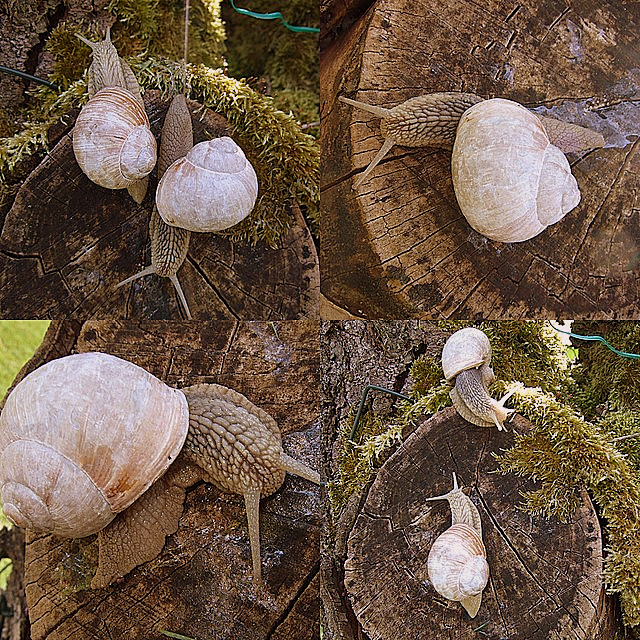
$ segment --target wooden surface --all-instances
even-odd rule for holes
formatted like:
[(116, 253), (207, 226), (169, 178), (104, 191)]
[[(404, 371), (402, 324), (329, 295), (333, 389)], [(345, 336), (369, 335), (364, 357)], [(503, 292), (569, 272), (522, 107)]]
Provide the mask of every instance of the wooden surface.
[[(378, 0), (347, 29), (325, 45), (321, 62), (323, 140), (321, 273), (323, 294), (333, 303), (360, 317), (481, 317), (492, 318), (549, 317), (561, 312), (574, 317), (633, 317), (637, 312), (640, 275), (640, 212), (638, 206), (640, 77), (638, 73), (640, 16), (634, 3), (594, 0), (533, 2), (446, 0), (436, 5), (401, 0)], [(582, 157), (568, 157), (582, 194), (581, 204), (561, 221), (529, 242), (506, 244), (488, 241), (470, 228), (458, 208), (451, 183), (449, 152), (396, 146), (362, 186), (353, 189), (353, 181), (382, 145), (378, 118), (337, 101), (339, 94), (387, 108), (411, 97), (437, 91), (469, 91), (485, 97), (506, 97), (530, 107), (544, 105), (543, 113), (600, 130), (607, 146)], [(332, 3), (336, 11), (345, 3)]]
[[(70, 131), (68, 126), (51, 151), (26, 179), (4, 221), (0, 235), (0, 318), (39, 318), (72, 317), (80, 319), (115, 317), (178, 319), (183, 315), (174, 288), (168, 279), (152, 275), (116, 290), (114, 285), (150, 264), (148, 222), (155, 195), (156, 177), (152, 171), (147, 197), (138, 207), (125, 190), (108, 190), (94, 184), (80, 171), (73, 154)], [(253, 247), (211, 234), (192, 234), (188, 256), (178, 274), (194, 319), (218, 319), (275, 320), (318, 316), (318, 262), (313, 240), (296, 203), (292, 212), (296, 222), (274, 250), (261, 243)], [(190, 101), (195, 141), (229, 132), (227, 121), (209, 110), (195, 113), (200, 105)], [(161, 101), (158, 92), (148, 90), (145, 95), (146, 107), (154, 134), (158, 137), (169, 101)], [(77, 114), (71, 114), (68, 122), (73, 123)], [(250, 160), (254, 151), (245, 149)]]
[[(312, 483), (288, 475), (280, 491), (261, 502), (261, 544), (265, 593), (259, 594), (253, 589), (247, 524), (242, 497), (223, 493), (211, 485), (201, 483), (189, 489), (179, 530), (168, 538), (161, 556), (129, 573), (121, 583), (102, 590), (78, 589), (92, 575), (95, 550), (91, 537), (82, 541), (62, 541), (29, 533), (25, 557), (25, 583), (33, 640), (75, 639), (158, 638), (161, 628), (202, 640), (237, 637), (294, 639), (318, 637), (318, 575), (319, 491)], [(310, 321), (281, 323), (259, 322), (118, 322), (103, 320), (83, 324), (71, 322), (53, 324), (45, 346), (25, 368), (21, 376), (46, 361), (70, 351), (105, 351), (139, 364), (172, 386), (180, 387), (201, 382), (216, 382), (236, 389), (273, 416), (282, 430), (284, 451), (317, 468), (319, 430), (317, 389), (319, 384), (318, 324)]]
[[(378, 472), (348, 540), (348, 556), (345, 566), (345, 585), (355, 613), (370, 640), (432, 638), (476, 639), (479, 625), (488, 638), (517, 638), (521, 640), (546, 640), (550, 638), (613, 639), (613, 629), (600, 629), (600, 611), (605, 598), (602, 586), (602, 541), (597, 517), (586, 492), (582, 492), (580, 505), (567, 524), (527, 516), (516, 508), (522, 492), (534, 487), (511, 475), (491, 474), (498, 466), (492, 454), (512, 445), (514, 434), (471, 426), (450, 407), (420, 425)], [(451, 525), (451, 514), (447, 501), (427, 503), (423, 499), (452, 490), (452, 471), (456, 472), (460, 486), (471, 488), (466, 492), (480, 511), (490, 576), (477, 617), (471, 620), (459, 604), (448, 600), (436, 593), (427, 576), (427, 557), (435, 539)], [(517, 416), (509, 428), (526, 432), (532, 425)]]

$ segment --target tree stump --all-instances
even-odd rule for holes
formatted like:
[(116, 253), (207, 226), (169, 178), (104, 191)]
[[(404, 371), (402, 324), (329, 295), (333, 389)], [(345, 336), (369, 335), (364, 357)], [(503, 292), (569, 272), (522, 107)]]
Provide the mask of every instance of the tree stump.
[[(261, 501), (260, 521), (264, 592), (257, 592), (253, 587), (247, 523), (242, 496), (222, 493), (210, 484), (201, 483), (189, 489), (178, 531), (167, 538), (161, 555), (127, 574), (120, 583), (98, 591), (86, 588), (95, 567), (95, 545), (92, 538), (68, 541), (28, 532), (25, 559), (25, 582), (32, 640), (140, 638), (161, 638), (160, 629), (196, 638), (275, 638), (283, 640), (318, 637), (318, 577), (319, 491), (313, 484), (289, 474), (279, 492)], [(22, 371), (18, 379), (45, 362), (68, 352), (103, 351), (129, 359), (176, 388), (203, 382), (216, 382), (236, 389), (273, 416), (282, 430), (284, 450), (316, 468), (319, 433), (317, 387), (319, 383), (318, 324), (308, 321), (281, 323), (235, 323), (117, 322), (103, 320), (82, 324), (67, 321), (52, 325), (44, 345)]]
[[(597, 517), (586, 492), (582, 490), (580, 506), (567, 524), (528, 516), (516, 508), (523, 492), (534, 486), (510, 474), (506, 476), (492, 473), (498, 465), (492, 455), (511, 445), (513, 434), (471, 426), (450, 407), (424, 422), (383, 465), (369, 491), (348, 542), (348, 557), (345, 567), (345, 584), (356, 615), (371, 640), (455, 637), (460, 640), (478, 638), (476, 628), (481, 628), (486, 637), (543, 640), (554, 638), (601, 640), (613, 638), (613, 629), (603, 624), (602, 541)], [(452, 524), (447, 501), (425, 503), (427, 497), (444, 494), (452, 489), (452, 470), (480, 512), (490, 574), (478, 614), (472, 621), (459, 603), (445, 599), (434, 590), (427, 576), (427, 556), (436, 538)], [(516, 431), (526, 431), (531, 425), (518, 416), (511, 424)]]
[[(4, 222), (0, 236), (0, 317), (72, 317), (80, 319), (110, 317), (177, 318), (183, 313), (173, 286), (167, 278), (147, 276), (119, 289), (115, 285), (150, 264), (148, 223), (155, 197), (156, 169), (152, 172), (146, 197), (141, 205), (136, 205), (126, 190), (109, 190), (92, 183), (80, 170), (73, 153), (69, 127), (52, 135), (60, 140), (23, 183)], [(211, 234), (192, 234), (188, 255), (178, 275), (194, 318), (228, 320), (238, 318), (254, 320), (293, 319), (306, 316), (317, 317), (319, 289), (317, 256), (313, 240), (297, 204), (292, 204), (295, 223), (274, 249), (260, 243), (256, 246), (231, 242), (228, 238)], [(190, 100), (195, 141), (231, 133), (226, 119)], [(169, 101), (161, 99), (158, 91), (146, 91), (145, 105), (154, 135), (159, 136)], [(75, 122), (75, 113), (69, 116), (68, 122)], [(245, 149), (250, 159), (254, 151)]]
[[(479, 5), (468, 0), (446, 0), (436, 6), (404, 0), (377, 0), (366, 12), (344, 20), (352, 26), (324, 46), (321, 69), (323, 100), (322, 292), (331, 302), (360, 317), (404, 317), (489, 318), (552, 317), (558, 314), (594, 318), (631, 317), (638, 305), (640, 218), (633, 196), (639, 187), (638, 94), (640, 82), (636, 61), (638, 18), (617, 2), (582, 0), (567, 6), (550, 3), (492, 1)], [(505, 244), (485, 239), (468, 225), (456, 202), (451, 179), (450, 151), (396, 146), (359, 188), (351, 185), (382, 145), (378, 117), (337, 101), (339, 94), (387, 109), (414, 96), (440, 91), (469, 91), (486, 98), (503, 97), (537, 108), (537, 112), (593, 128), (605, 135), (605, 148), (568, 158), (582, 194), (581, 203), (562, 220), (528, 242)], [(338, 14), (344, 3), (332, 2), (330, 6)]]

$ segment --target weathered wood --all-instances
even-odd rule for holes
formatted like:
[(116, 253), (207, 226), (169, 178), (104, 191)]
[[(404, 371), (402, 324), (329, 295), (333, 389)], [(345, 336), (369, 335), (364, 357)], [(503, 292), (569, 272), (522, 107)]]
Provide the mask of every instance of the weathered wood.
[[(319, 636), (317, 595), (319, 510), (319, 491), (307, 481), (288, 475), (280, 491), (261, 502), (261, 533), (264, 593), (256, 593), (253, 587), (247, 525), (242, 496), (224, 494), (211, 485), (201, 483), (189, 489), (178, 531), (167, 539), (161, 556), (129, 573), (120, 583), (98, 591), (85, 588), (95, 565), (95, 545), (91, 538), (80, 541), (64, 541), (30, 533), (27, 541), (25, 583), (33, 640), (72, 638), (160, 638), (161, 628), (195, 638), (315, 638)], [(236, 389), (273, 416), (282, 430), (284, 448), (290, 455), (318, 468), (318, 325), (311, 321), (278, 323), (258, 322), (179, 323), (158, 321), (118, 322), (104, 320), (56, 325), (56, 335), (68, 335), (60, 327), (75, 327), (75, 339), (67, 351), (105, 351), (137, 363), (173, 386), (181, 387), (201, 382), (216, 382)], [(60, 350), (49, 347), (23, 373), (56, 356)]]
[[(559, 638), (610, 640), (613, 636), (613, 629), (600, 630), (598, 610), (605, 593), (602, 588), (602, 541), (597, 517), (586, 492), (582, 491), (580, 505), (567, 524), (530, 517), (517, 509), (520, 493), (534, 487), (518, 478), (491, 473), (498, 467), (493, 455), (511, 444), (513, 433), (471, 426), (450, 407), (420, 425), (378, 472), (349, 539), (344, 581), (355, 612), (370, 640), (454, 637), (458, 639), (477, 638), (476, 626), (493, 638), (512, 637), (524, 640)], [(490, 576), (477, 617), (471, 620), (459, 604), (445, 599), (434, 590), (427, 575), (427, 557), (436, 538), (452, 524), (448, 502), (425, 503), (425, 498), (452, 490), (452, 471), (456, 472), (460, 486), (471, 488), (466, 492), (480, 511)], [(522, 433), (532, 426), (517, 416), (509, 426)]]
[[(70, 129), (23, 183), (4, 222), (0, 236), (0, 317), (74, 317), (81, 319), (108, 317), (140, 317), (156, 319), (179, 317), (182, 312), (173, 286), (168, 279), (150, 275), (120, 289), (115, 289), (116, 284), (150, 264), (148, 221), (155, 195), (155, 169), (152, 173), (146, 197), (141, 206), (136, 205), (125, 190), (108, 190), (94, 184), (80, 171), (73, 154)], [(261, 243), (254, 247), (211, 234), (192, 234), (188, 256), (178, 275), (194, 318), (211, 319), (294, 319), (305, 316), (317, 316), (319, 288), (317, 280), (318, 266), (311, 235), (302, 216), (295, 215), (296, 222), (274, 250)], [(220, 116), (190, 100), (195, 141), (230, 133), (229, 124)], [(158, 91), (149, 91), (144, 95), (153, 133), (158, 136), (169, 102), (161, 99)], [(250, 159), (253, 152), (245, 149)]]
[[(633, 316), (638, 308), (640, 274), (640, 217), (635, 194), (638, 189), (638, 108), (637, 39), (640, 17), (623, 3), (582, 0), (573, 4), (493, 1), (481, 4), (448, 0), (435, 6), (403, 0), (379, 0), (348, 29), (323, 50), (321, 70), (323, 135), (322, 208), (322, 291), (330, 301), (361, 317), (485, 317), (489, 318), (550, 317), (557, 313), (604, 318)], [(351, 185), (382, 144), (377, 117), (336, 101), (340, 94), (382, 107), (391, 107), (411, 97), (437, 91), (469, 91), (485, 97), (505, 97), (532, 107), (543, 104), (551, 115), (597, 129), (605, 136), (606, 147), (569, 160), (583, 196), (579, 207), (530, 242), (506, 244), (489, 241), (470, 228), (457, 206), (451, 180), (449, 151), (395, 147), (359, 188)]]

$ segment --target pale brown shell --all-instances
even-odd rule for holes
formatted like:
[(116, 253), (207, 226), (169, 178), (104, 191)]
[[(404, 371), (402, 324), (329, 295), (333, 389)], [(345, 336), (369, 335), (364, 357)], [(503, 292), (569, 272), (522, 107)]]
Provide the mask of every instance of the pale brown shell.
[(473, 327), (467, 327), (455, 332), (449, 337), (442, 350), (442, 364), (445, 377), (449, 382), (462, 371), (480, 366), (484, 364), (489, 365), (491, 360), (491, 347), (487, 336), (480, 330)]
[(157, 154), (156, 140), (150, 130), (148, 117), (144, 109), (129, 91), (116, 87), (110, 87), (98, 91), (83, 108), (77, 119), (73, 132), (73, 148), (76, 159), (80, 167), (90, 180), (103, 187), (113, 189), (126, 188), (148, 175), (155, 165)]
[(496, 98), (477, 103), (464, 113), (457, 128), (451, 161), (454, 190), (461, 210), (471, 227), (486, 237), (502, 242), (521, 242), (536, 236), (548, 226), (558, 221), (580, 202), (580, 192), (568, 162), (562, 151), (551, 143), (539, 118), (517, 103), (504, 99)]
[(239, 146), (230, 138), (225, 136), (200, 143), (194, 146), (185, 157), (179, 159), (167, 169), (159, 183), (156, 194), (156, 205), (159, 214), (167, 224), (196, 232), (210, 232), (222, 230), (233, 226), (245, 218), (254, 207), (258, 192), (258, 184), (255, 171)]
[(51, 361), (28, 375), (10, 393), (0, 419), (0, 489), (5, 513), (18, 525), (67, 537), (84, 537), (101, 529), (133, 502), (163, 474), (181, 450), (188, 430), (188, 406), (183, 393), (171, 388), (140, 367), (111, 355), (100, 353), (82, 353)]
[(438, 537), (431, 548), (427, 562), (429, 579), (437, 592), (449, 600), (461, 602), (471, 617), (475, 616), (480, 605), (482, 591), (488, 582), (489, 568), (486, 558), (486, 551), (481, 538), (472, 526), (462, 523), (453, 525)]

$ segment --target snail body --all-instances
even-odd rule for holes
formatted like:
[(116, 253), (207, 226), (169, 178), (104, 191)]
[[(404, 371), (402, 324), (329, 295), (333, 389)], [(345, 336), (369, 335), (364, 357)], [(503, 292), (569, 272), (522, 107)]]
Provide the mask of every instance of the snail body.
[(235, 225), (250, 213), (257, 199), (258, 185), (255, 171), (238, 145), (230, 137), (224, 136), (197, 144), (182, 158), (173, 163), (166, 171), (159, 183), (156, 194), (156, 204), (159, 215), (167, 224), (196, 232), (209, 232), (222, 230)]
[(493, 371), (490, 366), (491, 358), (491, 348), (488, 338), (481, 330), (471, 327), (467, 327), (452, 334), (444, 345), (441, 358), (445, 379), (454, 386), (449, 393), (454, 406), (463, 418), (475, 425), (489, 427), (496, 425), (500, 431), (504, 428), (504, 422), (513, 410), (504, 408), (504, 403), (511, 397), (512, 391), (498, 401), (490, 397), (486, 388), (495, 380)]
[(381, 116), (381, 132), (385, 139), (379, 152), (354, 184), (359, 186), (395, 144), (452, 148), (452, 170), (455, 194), (463, 213), (472, 227), (487, 237), (502, 242), (520, 242), (532, 238), (578, 205), (580, 193), (563, 152), (577, 152), (603, 146), (605, 141), (600, 134), (585, 128), (546, 117), (539, 117), (516, 103), (500, 99), (484, 100), (475, 94), (442, 92), (412, 98), (391, 109), (375, 107), (340, 96), (339, 100)]
[(481, 604), (482, 592), (488, 582), (489, 568), (486, 558), (486, 550), (482, 540), (481, 520), (477, 508), (458, 486), (455, 472), (453, 478), (454, 487), (450, 492), (441, 496), (431, 497), (426, 500), (448, 500), (451, 510), (451, 526), (436, 539), (429, 553), (427, 564), (429, 578), (436, 591), (447, 599), (460, 602), (471, 618), (475, 617)]
[[(159, 215), (154, 204), (149, 223), (149, 233), (151, 241), (151, 265), (138, 273), (120, 282), (115, 288), (123, 286), (141, 277), (152, 274), (169, 278), (174, 286), (187, 318), (192, 319), (187, 301), (177, 276), (177, 272), (186, 258), (188, 250), (191, 232), (185, 229), (168, 225)], [(158, 163), (158, 175), (160, 179), (168, 167), (177, 160), (185, 156), (193, 146), (193, 131), (191, 117), (184, 94), (178, 94), (173, 98), (166, 115), (162, 130)]]
[(73, 143), (74, 153), (80, 167), (90, 180), (101, 186), (111, 189), (127, 188), (130, 194), (138, 204), (142, 202), (147, 188), (147, 177), (156, 163), (156, 141), (150, 130), (149, 121), (146, 115), (138, 84), (131, 69), (118, 55), (110, 39), (110, 32), (108, 28), (104, 42), (93, 43), (80, 36), (81, 40), (92, 48), (93, 59), (88, 72), (88, 91), (90, 98), (78, 117), (73, 132)]
[[(82, 353), (51, 361), (25, 377), (10, 394), (0, 417), (0, 491), (6, 515), (17, 525), (63, 537), (84, 537), (98, 531), (101, 548), (98, 569), (91, 586), (101, 587), (161, 552), (165, 535), (177, 529), (184, 492), (172, 508), (154, 508), (152, 486), (178, 457), (192, 469), (190, 480), (177, 482), (183, 488), (200, 478), (244, 497), (248, 515), (254, 579), (259, 583), (261, 576), (258, 518), (260, 497), (279, 489), (287, 470), (318, 483), (318, 473), (282, 452), (280, 432), (274, 419), (237, 392), (215, 384), (198, 385), (177, 391), (134, 364), (104, 353)], [(149, 513), (156, 518), (161, 537), (147, 544)], [(103, 552), (103, 544), (109, 544), (109, 552)]]

